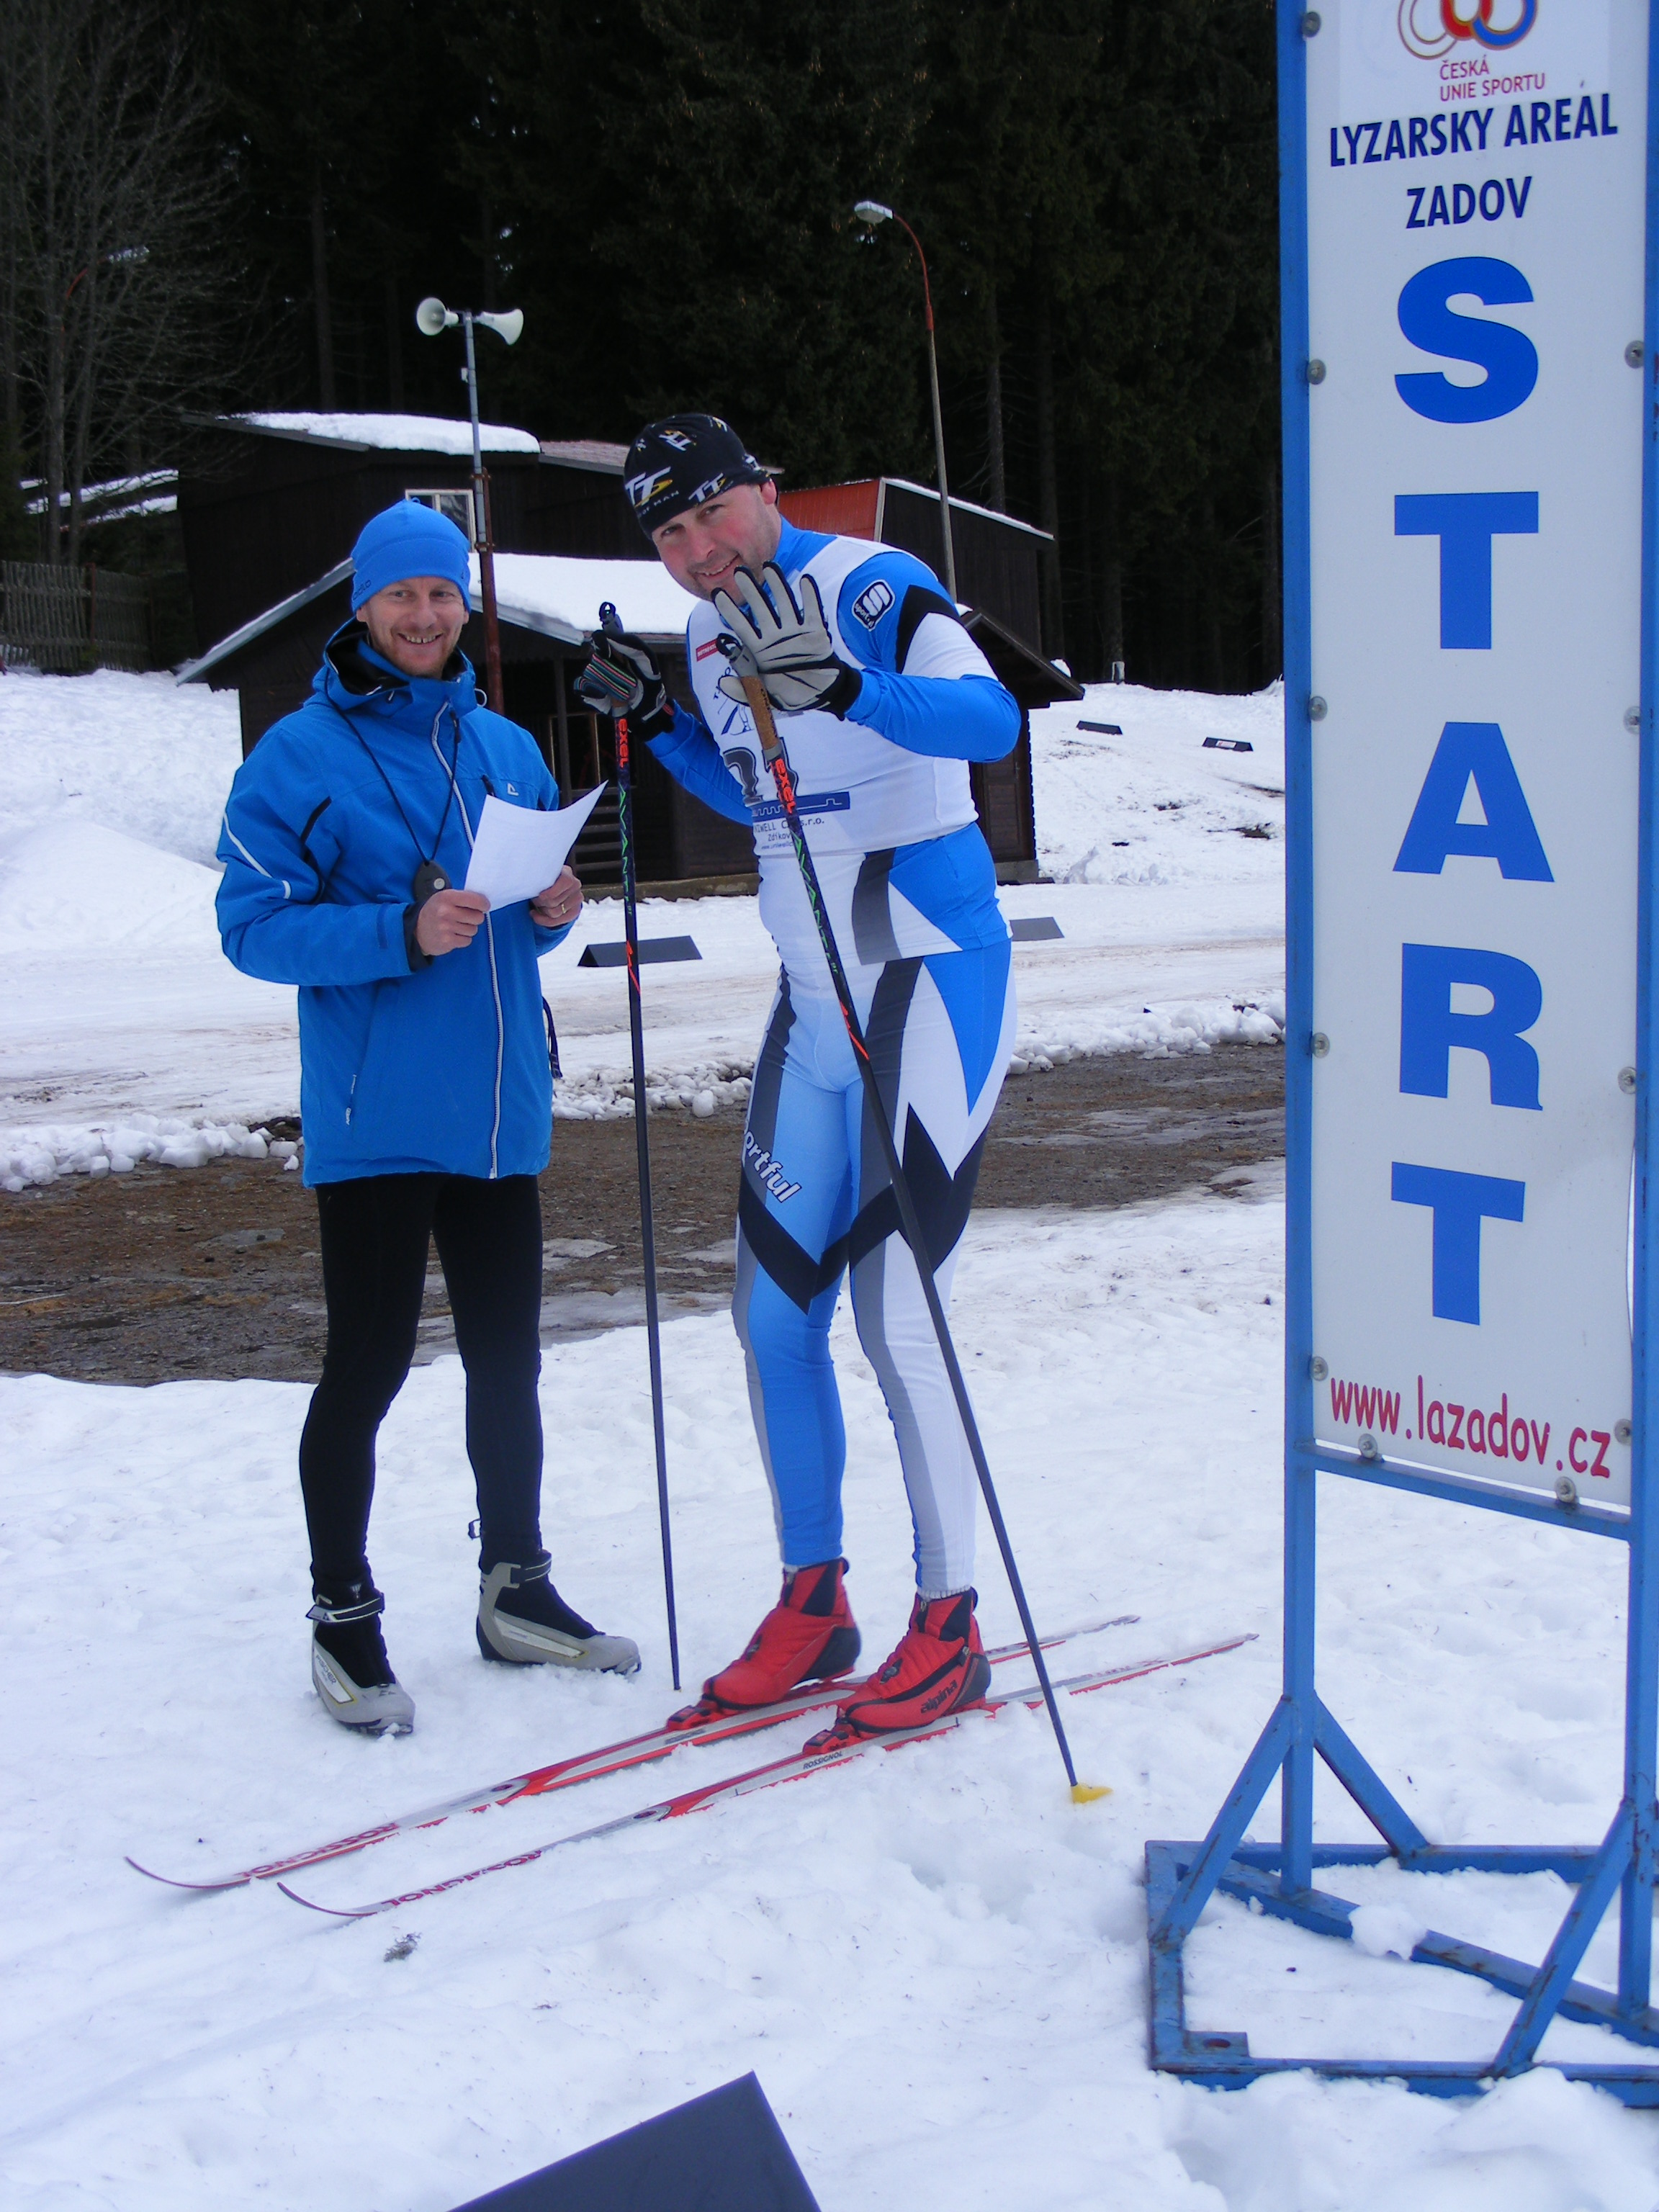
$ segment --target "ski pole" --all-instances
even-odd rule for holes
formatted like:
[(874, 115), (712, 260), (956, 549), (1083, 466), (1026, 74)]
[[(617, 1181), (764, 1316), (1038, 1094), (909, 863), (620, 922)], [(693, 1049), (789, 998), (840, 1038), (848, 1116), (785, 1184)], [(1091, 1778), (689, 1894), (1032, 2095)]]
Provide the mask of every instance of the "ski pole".
[[(934, 1277), (933, 1267), (825, 904), (798, 807), (793, 776), (762, 679), (738, 674), (778, 793), (806, 893), (873, 1121), (878, 1132), (904, 1237), (915, 1260), (934, 1333), (1042, 1689), (1042, 1696), (1074, 1802), (1086, 1802), (1106, 1793), (1079, 1782)], [(721, 639), (721, 648), (732, 659), (736, 641)]]
[[(629, 731), (626, 717), (618, 714), (615, 720), (618, 791), (618, 811), (637, 1162), (644, 1275), (646, 1316), (659, 1509), (672, 1686), (677, 1693), (681, 1689), (666, 1467), (664, 1404), (647, 1122), (647, 1105), (639, 962)], [(605, 602), (599, 610), (601, 631), (620, 635), (623, 628), (613, 604)]]

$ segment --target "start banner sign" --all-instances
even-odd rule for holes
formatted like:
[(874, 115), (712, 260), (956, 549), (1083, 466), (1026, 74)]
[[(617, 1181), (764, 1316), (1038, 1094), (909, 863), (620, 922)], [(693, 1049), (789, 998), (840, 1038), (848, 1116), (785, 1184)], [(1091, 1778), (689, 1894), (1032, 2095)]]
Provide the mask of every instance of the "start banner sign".
[(1307, 47), (1308, 632), (1311, 684), (1311, 884), (1292, 884), (1292, 925), (1312, 947), (1312, 1085), (1309, 1213), (1316, 1439), (1362, 1456), (1622, 1505), (1629, 1500), (1632, 1377), (1629, 1267), (1636, 1054), (1648, 9), (1642, 0), (1335, 0), (1302, 20)]

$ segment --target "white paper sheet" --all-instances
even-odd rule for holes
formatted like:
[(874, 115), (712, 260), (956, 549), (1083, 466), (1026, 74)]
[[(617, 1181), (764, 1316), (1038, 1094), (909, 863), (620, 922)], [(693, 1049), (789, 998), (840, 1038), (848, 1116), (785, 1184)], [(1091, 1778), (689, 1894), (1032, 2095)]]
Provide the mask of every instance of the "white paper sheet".
[(495, 910), (536, 896), (553, 884), (606, 785), (603, 783), (568, 806), (554, 812), (514, 805), (489, 795), (485, 799), (464, 888), (485, 894)]

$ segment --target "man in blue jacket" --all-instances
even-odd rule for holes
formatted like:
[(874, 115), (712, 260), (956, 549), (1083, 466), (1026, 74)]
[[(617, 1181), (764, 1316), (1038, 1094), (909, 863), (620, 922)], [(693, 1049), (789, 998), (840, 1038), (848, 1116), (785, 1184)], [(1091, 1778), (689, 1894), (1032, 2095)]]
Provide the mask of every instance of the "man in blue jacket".
[(580, 687), (604, 711), (626, 713), (672, 775), (718, 811), (753, 828), (763, 915), (780, 951), (783, 974), (756, 1069), (743, 1150), (734, 1307), (761, 1454), (771, 1487), (784, 1571), (781, 1596), (738, 1659), (710, 1678), (685, 1721), (771, 1703), (803, 1681), (834, 1679), (851, 1669), (860, 1645), (844, 1587), (841, 1495), (846, 1443), (829, 1338), (843, 1273), (850, 1273), (856, 1327), (888, 1402), (912, 1510), (917, 1589), (907, 1632), (815, 1745), (898, 1731), (981, 1699), (990, 1675), (974, 1612), (975, 1476), (793, 849), (739, 677), (759, 677), (781, 722), (809, 846), (914, 1194), (939, 1296), (945, 1302), (1015, 1025), (1010, 940), (970, 791), (968, 763), (1002, 758), (1018, 740), (1020, 715), (930, 570), (908, 553), (795, 527), (779, 510), (774, 485), (726, 422), (685, 413), (647, 426), (631, 448), (624, 485), (637, 520), (672, 574), (698, 599), (687, 627), (694, 713), (676, 705), (639, 640), (596, 637)]
[(298, 987), (306, 1183), (316, 1187), (328, 1322), (324, 1366), (300, 1442), (300, 1472), (312, 1553), (313, 1680), (326, 1711), (344, 1725), (375, 1734), (410, 1732), (415, 1707), (388, 1663), (366, 1547), (379, 1425), (406, 1376), (415, 1347), (430, 1240), (436, 1241), (466, 1376), (466, 1443), (477, 1483), (481, 1579), (477, 1641), (485, 1659), (635, 1672), (640, 1655), (628, 1638), (602, 1634), (558, 1596), (538, 1526), (543, 1443), (538, 1395), (542, 1234), (538, 1176), (550, 1158), (551, 1076), (537, 960), (567, 934), (582, 901), (570, 869), (533, 900), (493, 913), (483, 896), (459, 890), (485, 796), (541, 810), (556, 806), (557, 789), (529, 734), (486, 707), (458, 643), (468, 614), (469, 547), (455, 525), (418, 502), (403, 501), (370, 520), (354, 547), (353, 619), (330, 640), (307, 702), (268, 730), (234, 778), (220, 841), (219, 923), (226, 955), (246, 974)]

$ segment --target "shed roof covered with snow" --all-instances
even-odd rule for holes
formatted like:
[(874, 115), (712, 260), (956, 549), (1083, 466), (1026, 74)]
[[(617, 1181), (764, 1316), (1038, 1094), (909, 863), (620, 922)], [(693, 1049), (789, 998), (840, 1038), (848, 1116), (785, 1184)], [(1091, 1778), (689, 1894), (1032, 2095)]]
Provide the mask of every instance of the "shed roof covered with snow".
[[(374, 450), (471, 457), (471, 421), (392, 413), (284, 411), (253, 411), (218, 418), (219, 422), (250, 432), (358, 452)], [(481, 447), (487, 455), (510, 453), (539, 455), (540, 443), (530, 432), (507, 426), (481, 424)]]

